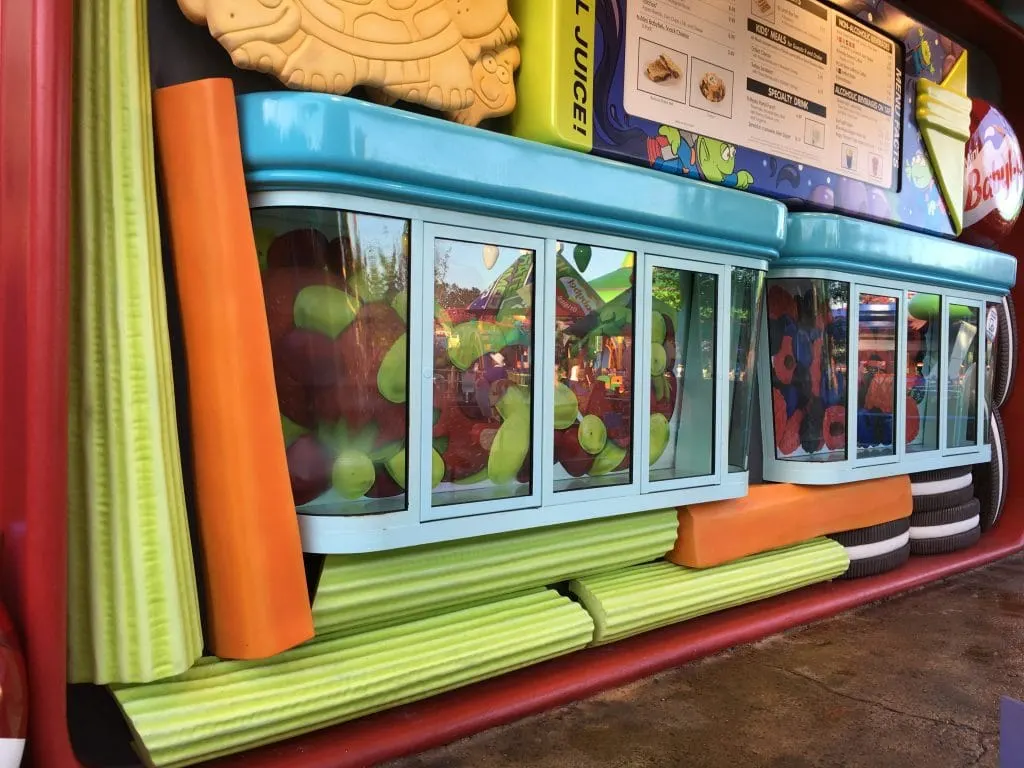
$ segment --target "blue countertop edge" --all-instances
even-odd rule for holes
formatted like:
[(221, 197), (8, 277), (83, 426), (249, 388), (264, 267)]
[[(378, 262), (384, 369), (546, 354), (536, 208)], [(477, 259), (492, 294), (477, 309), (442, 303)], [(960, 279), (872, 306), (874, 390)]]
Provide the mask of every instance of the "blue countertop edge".
[(302, 92), (272, 92), (242, 95), (238, 99), (239, 126), (247, 184), (250, 192), (298, 190), (347, 193), (504, 218), (518, 219), (773, 260), (786, 239), (786, 209), (782, 203), (748, 193), (645, 169), (349, 98)]
[(827, 213), (793, 213), (788, 216), (786, 241), (779, 259), (771, 264), (775, 268), (809, 268), (843, 271), (890, 280), (918, 283), (1004, 296), (1015, 285), (1017, 262), (1011, 255), (898, 228)]

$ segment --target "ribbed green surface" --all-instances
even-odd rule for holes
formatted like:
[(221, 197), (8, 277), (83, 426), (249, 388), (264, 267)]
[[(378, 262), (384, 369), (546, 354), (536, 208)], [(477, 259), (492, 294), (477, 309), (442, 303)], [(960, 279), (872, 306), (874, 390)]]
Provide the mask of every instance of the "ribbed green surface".
[(839, 576), (846, 571), (849, 561), (843, 546), (826, 538), (819, 538), (801, 544), (748, 557), (728, 564), (706, 569), (693, 569), (662, 562), (643, 565), (602, 575), (574, 580), (569, 588), (580, 600), (595, 622), (595, 644), (605, 643), (676, 622), (762, 599)]
[(545, 528), (382, 553), (327, 557), (312, 609), (317, 633), (347, 634), (395, 624), (578, 577), (647, 562), (663, 556), (673, 546), (677, 531), (677, 514), (671, 509), (616, 518)]
[(92, 0), (76, 4), (74, 173), (73, 178), (69, 400), (68, 532), (69, 676), (73, 682), (142, 682), (181, 673), (198, 660), (202, 647), (197, 590), (185, 506), (172, 377), (157, 206), (145, 0)]
[(205, 660), (178, 678), (144, 685), (114, 688), (114, 693), (135, 732), (137, 749), (150, 766), (182, 766), (297, 735), (451, 689), (584, 647), (592, 639), (593, 623), (582, 607), (550, 590), (538, 590), (528, 594), (359, 635), (319, 639), (261, 662)]

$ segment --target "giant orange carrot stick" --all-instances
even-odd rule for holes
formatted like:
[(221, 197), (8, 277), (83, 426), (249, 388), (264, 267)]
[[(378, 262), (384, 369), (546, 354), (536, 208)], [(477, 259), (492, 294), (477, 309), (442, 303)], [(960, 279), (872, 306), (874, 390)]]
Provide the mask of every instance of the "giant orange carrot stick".
[(246, 659), (266, 657), (311, 638), (313, 633), (297, 520), (295, 515), (278, 412), (268, 330), (244, 180), (233, 85), (228, 79), (206, 79), (160, 89), (155, 94), (156, 130), (185, 337), (197, 495), (197, 512), (206, 578), (210, 650), (219, 657)]
[(702, 568), (715, 566), (753, 554), (790, 545), (823, 535), (867, 527), (910, 516), (913, 506), (909, 477), (905, 475), (840, 485), (812, 487), (786, 484), (766, 484), (752, 486), (744, 498), (694, 505), (679, 510), (679, 534), (675, 547), (666, 557), (678, 565)]

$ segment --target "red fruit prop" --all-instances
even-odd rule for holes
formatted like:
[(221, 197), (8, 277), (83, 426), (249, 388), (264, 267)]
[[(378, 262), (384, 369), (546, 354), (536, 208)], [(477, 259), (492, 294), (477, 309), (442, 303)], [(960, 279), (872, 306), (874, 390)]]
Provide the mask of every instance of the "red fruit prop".
[(789, 455), (795, 452), (801, 446), (800, 429), (804, 416), (804, 412), (798, 408), (787, 421), (781, 433), (776, 433), (776, 445), (779, 451), (783, 455)]
[(283, 373), (302, 385), (310, 387), (322, 387), (331, 385), (341, 377), (335, 357), (334, 343), (331, 339), (320, 333), (303, 329), (293, 329), (278, 340), (273, 346), (273, 355)]
[(812, 343), (812, 358), (810, 367), (811, 387), (813, 397), (820, 397), (821, 393), (821, 368), (823, 344), (823, 340), (819, 338)]
[(771, 357), (773, 371), (776, 377), (782, 384), (787, 385), (791, 383), (796, 369), (796, 360), (794, 355), (793, 342), (793, 336), (786, 334), (781, 341), (779, 351)]
[(675, 367), (676, 357), (676, 345), (674, 339), (668, 336), (663, 344), (666, 355), (667, 366), (670, 371)]
[(377, 378), (381, 362), (400, 335), (405, 332), (405, 323), (391, 307), (381, 303), (362, 305), (353, 321), (334, 341), (334, 353), (341, 376), (334, 386), (316, 394), (316, 412), (326, 421), (344, 420), (349, 426), (358, 430), (372, 422), (388, 402), (379, 392)]
[(340, 278), (321, 269), (300, 267), (269, 269), (262, 273), (262, 284), (270, 337), (272, 344), (294, 327), (294, 305), (296, 297), (301, 290), (309, 286), (322, 285), (343, 289), (344, 285)]
[(382, 463), (375, 466), (375, 478), (374, 483), (365, 495), (369, 498), (390, 498), (402, 495), (404, 491), (395, 481)]
[(299, 425), (308, 429), (314, 429), (317, 419), (314, 411), (313, 394), (311, 390), (294, 379), (290, 374), (286, 372), (280, 361), (274, 356), (274, 369), (275, 383), (279, 409), (282, 415)]
[(566, 430), (555, 430), (555, 457), (557, 462), (561, 464), (567, 473), (574, 477), (579, 477), (585, 474), (591, 469), (595, 457), (585, 451), (579, 443), (578, 430), (578, 425), (574, 424)]
[(521, 467), (518, 472), (516, 478), (517, 482), (521, 484), (526, 484), (530, 482), (532, 478), (532, 453), (528, 452)]
[(594, 382), (589, 396), (586, 400), (585, 405), (581, 403), (581, 410), (584, 415), (593, 415), (602, 419), (613, 408), (608, 400), (606, 384), (602, 381), (598, 380)]
[(328, 269), (341, 277), (346, 282), (355, 274), (356, 262), (348, 238), (340, 237), (330, 241), (326, 258)]
[(329, 246), (326, 236), (316, 229), (306, 228), (292, 230), (277, 237), (270, 245), (267, 255), (267, 265), (270, 269), (304, 267), (323, 269), (326, 265)]
[(673, 414), (675, 410), (678, 388), (677, 379), (673, 376), (665, 376), (661, 378), (665, 382), (667, 391), (662, 397), (658, 398), (658, 391), (652, 381), (651, 404), (651, 414), (660, 413), (667, 419), (671, 420)]
[(437, 420), (433, 427), (433, 437), (447, 439), (447, 445), (441, 454), (446, 468), (444, 479), (448, 481), (461, 480), (476, 474), (487, 466), (488, 454), (478, 442), (480, 435), (474, 436), (473, 428), (480, 424), (471, 420), (464, 414), (457, 401), (446, 394), (440, 385), (434, 385), (434, 408), (439, 412)]
[(906, 403), (906, 443), (909, 444), (918, 436), (920, 428), (920, 417), (917, 402), (912, 398), (908, 396)]
[(787, 407), (784, 396), (775, 388), (772, 389), (774, 432), (777, 441), (784, 430), (786, 425), (787, 417)]
[(779, 285), (773, 285), (769, 287), (767, 299), (769, 318), (774, 320), (783, 317), (787, 317), (795, 321), (798, 316), (798, 310), (796, 302), (794, 298), (786, 289)]
[(407, 427), (406, 418), (406, 405), (392, 403), (385, 400), (379, 400), (373, 415), (375, 424), (379, 431), (374, 444), (374, 450), (390, 443), (406, 440)]
[(846, 444), (846, 420), (845, 407), (836, 405), (825, 409), (823, 424), (823, 435), (826, 447), (830, 450), (836, 450), (844, 448)]
[(1019, 142), (1012, 128), (1004, 116), (990, 104), (979, 99), (973, 99), (971, 118), (971, 136), (966, 146), (965, 189), (962, 240), (988, 248), (997, 248), (1011, 232), (1019, 215), (1024, 197), (1024, 162)]
[(288, 448), (286, 454), (294, 504), (299, 506), (315, 499), (328, 490), (331, 484), (332, 459), (326, 448), (312, 435), (302, 435)]
[(868, 410), (877, 409), (889, 415), (893, 412), (895, 397), (894, 389), (895, 379), (894, 374), (877, 373), (872, 378), (865, 395), (864, 408)]

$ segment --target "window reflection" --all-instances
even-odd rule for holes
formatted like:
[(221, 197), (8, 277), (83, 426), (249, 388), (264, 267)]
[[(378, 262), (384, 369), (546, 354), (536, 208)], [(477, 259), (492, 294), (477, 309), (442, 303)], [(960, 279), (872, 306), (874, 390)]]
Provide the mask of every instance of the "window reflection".
[(409, 221), (328, 209), (266, 208), (252, 210), (272, 352), (278, 400), (294, 503), (305, 513), (349, 515), (393, 511), (406, 508), (406, 479), (408, 351), (407, 336), (409, 250)]
[(768, 280), (767, 303), (773, 425), (777, 458), (801, 461), (823, 461), (842, 460), (847, 457), (848, 325), (849, 283), (800, 277)]
[(530, 495), (532, 485), (532, 437), (534, 282), (535, 252), (485, 243), (438, 239), (434, 248), (434, 354), (432, 486), (432, 504), (436, 506)]
[(860, 294), (858, 312), (858, 397), (857, 432), (858, 458), (895, 455), (896, 372), (897, 326), (899, 305), (894, 297)]
[(939, 396), (941, 361), (941, 297), (935, 294), (908, 292), (907, 349), (906, 372), (906, 451), (910, 453), (937, 450), (939, 446)]
[(978, 441), (977, 428), (978, 378), (979, 308), (950, 303), (949, 309), (947, 431), (947, 445), (952, 448), (975, 445)]
[(744, 268), (733, 268), (731, 276), (731, 307), (729, 352), (732, 357), (729, 375), (729, 400), (730, 408), (728, 454), (729, 472), (744, 472), (748, 469), (749, 445), (753, 399), (755, 391), (755, 358), (760, 328), (761, 306), (763, 297), (765, 277), (762, 271)]
[(634, 355), (633, 344), (635, 261), (634, 253), (566, 242), (557, 244), (555, 299), (556, 305), (554, 407), (554, 487), (556, 491), (631, 483), (633, 376)]
[(653, 271), (652, 317), (650, 447), (650, 479), (654, 481), (704, 476), (713, 473), (715, 453), (714, 433), (716, 371), (715, 366), (716, 337), (717, 275), (656, 267)]

